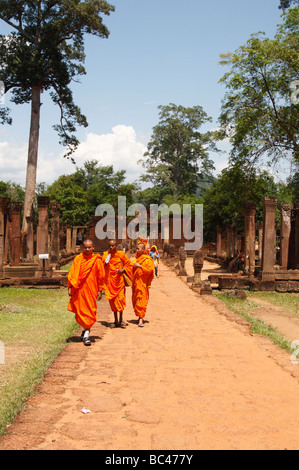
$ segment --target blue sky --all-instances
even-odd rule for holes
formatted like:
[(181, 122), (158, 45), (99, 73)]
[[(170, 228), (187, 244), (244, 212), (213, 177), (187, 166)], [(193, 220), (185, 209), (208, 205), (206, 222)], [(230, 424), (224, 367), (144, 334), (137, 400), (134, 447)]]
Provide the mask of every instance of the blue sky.
[[(86, 159), (94, 158), (104, 165), (113, 164), (115, 170), (126, 169), (128, 182), (135, 180), (143, 170), (136, 162), (142, 157), (152, 133), (152, 129), (158, 122), (158, 106), (173, 103), (184, 106), (200, 105), (213, 120), (208, 128), (216, 128), (222, 99), (226, 89), (218, 83), (226, 70), (219, 63), (221, 53), (235, 50), (249, 39), (251, 34), (262, 31), (269, 37), (274, 37), (278, 24), (282, 22), (281, 12), (278, 8), (279, 0), (215, 0), (211, 2), (200, 0), (110, 0), (116, 10), (108, 17), (103, 18), (110, 31), (109, 39), (86, 38), (85, 46), (87, 75), (80, 78), (80, 82), (72, 85), (75, 102), (86, 116), (89, 124), (88, 129), (80, 129), (77, 134), (82, 144), (75, 155), (77, 165), (81, 166)], [(24, 186), (28, 143), (30, 107), (26, 106), (12, 106), (13, 126), (0, 126), (0, 180), (12, 180)], [(68, 160), (62, 158), (63, 149), (58, 143), (58, 137), (51, 127), (59, 120), (59, 111), (46, 95), (42, 99), (38, 173), (38, 182), (52, 183), (59, 175), (72, 173), (75, 168)], [(227, 155), (218, 156), (212, 155), (217, 173), (227, 165)], [(6, 35), (11, 29), (0, 21), (0, 32)], [(222, 148), (229, 151), (229, 145), (223, 142)], [(9, 105), (9, 97), (5, 97), (6, 104)]]

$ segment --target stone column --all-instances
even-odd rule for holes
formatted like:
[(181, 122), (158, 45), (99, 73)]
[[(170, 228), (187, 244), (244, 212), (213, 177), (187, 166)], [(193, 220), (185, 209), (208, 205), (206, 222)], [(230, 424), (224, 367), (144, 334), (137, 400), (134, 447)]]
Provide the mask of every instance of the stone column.
[(295, 269), (299, 269), (299, 201), (295, 201), (294, 205), (295, 217), (295, 257), (294, 263)]
[(34, 218), (33, 209), (32, 207), (31, 214), (31, 215), (26, 217), (27, 226), (26, 243), (27, 248), (26, 257), (27, 261), (33, 262), (34, 260), (34, 228), (33, 223), (34, 225)]
[(37, 276), (41, 276), (44, 275), (49, 276), (49, 259), (39, 259), (39, 255), (45, 254), (49, 254), (48, 237), (49, 228), (48, 211), (50, 201), (50, 197), (43, 196), (38, 198), (38, 215), (37, 238), (37, 249), (38, 267)]
[(221, 229), (218, 225), (217, 228), (217, 242), (216, 240), (217, 245), (217, 249), (216, 254), (218, 258), (222, 257), (222, 236)]
[(245, 270), (250, 276), (254, 276), (255, 266), (255, 214), (256, 204), (252, 202), (244, 203), (245, 211)]
[(69, 253), (72, 251), (72, 244), (71, 240), (72, 230), (71, 226), (67, 226), (66, 231), (66, 252)]
[(59, 217), (60, 213), (61, 205), (60, 203), (52, 203), (50, 204), (51, 214), (51, 239), (50, 262), (53, 263), (58, 263), (59, 259), (60, 243), (60, 230)]
[(277, 198), (263, 197), (263, 245), (261, 278), (264, 280), (275, 281), (275, 274), (274, 267), (276, 260), (276, 239), (275, 216), (275, 211), (277, 202)]
[(201, 287), (202, 285), (201, 274), (203, 266), (204, 260), (204, 253), (199, 250), (197, 250), (194, 254), (193, 258), (194, 278), (193, 284), (192, 287)]
[(262, 253), (263, 235), (263, 224), (261, 223), (259, 223), (257, 227), (258, 229), (258, 260), (260, 264), (262, 260)]
[(291, 225), (291, 205), (287, 203), (281, 203), (280, 206), (281, 221), (280, 236), (280, 265), (282, 270), (288, 270), (289, 248), (290, 241)]
[(227, 258), (231, 258), (234, 255), (233, 250), (233, 241), (232, 232), (232, 228), (231, 226), (227, 226), (226, 233), (227, 231)]
[(172, 244), (170, 244), (169, 247), (169, 254), (171, 259), (175, 258), (175, 246)]
[(232, 241), (233, 257), (238, 247), (238, 240), (237, 229), (234, 225), (232, 228)]
[(3, 275), (3, 269), (5, 253), (5, 245), (6, 231), (8, 212), (8, 206), (10, 199), (5, 197), (0, 197), (0, 279)]
[(21, 211), (24, 203), (14, 202), (11, 205), (11, 232), (10, 236), (11, 250), (11, 262), (12, 266), (20, 266), (21, 244)]
[(187, 257), (187, 253), (184, 247), (182, 245), (179, 249), (179, 271), (178, 275), (181, 276), (187, 276), (187, 273), (185, 268), (185, 264)]
[(77, 234), (78, 228), (75, 226), (73, 226), (72, 231), (72, 242), (71, 251), (75, 252), (76, 250), (77, 238)]

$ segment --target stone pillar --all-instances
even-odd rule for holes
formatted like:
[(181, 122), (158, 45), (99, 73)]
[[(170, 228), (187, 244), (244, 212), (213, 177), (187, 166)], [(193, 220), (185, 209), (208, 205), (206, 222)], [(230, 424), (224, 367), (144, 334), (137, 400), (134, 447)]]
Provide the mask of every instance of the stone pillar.
[(275, 274), (274, 267), (276, 260), (276, 240), (275, 217), (275, 211), (277, 202), (277, 198), (263, 197), (263, 240), (262, 265), (261, 276), (262, 280), (275, 281)]
[(71, 251), (75, 252), (76, 251), (77, 237), (77, 233), (78, 229), (77, 227), (73, 227), (72, 230), (72, 240)]
[(66, 231), (66, 252), (69, 253), (72, 251), (72, 239), (71, 241), (72, 230), (71, 226), (67, 226)]
[(234, 253), (233, 252), (233, 241), (232, 232), (232, 228), (231, 226), (227, 226), (226, 233), (227, 231), (227, 258), (229, 258), (233, 257)]
[(52, 203), (50, 204), (51, 214), (51, 239), (50, 262), (53, 263), (58, 263), (59, 259), (60, 243), (60, 230), (59, 217), (60, 213), (61, 205), (60, 203)]
[(262, 254), (263, 236), (263, 224), (261, 223), (259, 223), (257, 227), (258, 229), (258, 260), (260, 264), (262, 260)]
[(222, 257), (222, 236), (221, 229), (218, 225), (217, 227), (217, 238), (216, 243), (217, 245), (216, 254), (218, 258)]
[(294, 263), (295, 269), (299, 269), (299, 201), (295, 201), (294, 205), (295, 217), (295, 257)]
[(237, 229), (234, 225), (232, 228), (232, 241), (233, 257), (238, 247), (238, 240)]
[(172, 244), (170, 244), (169, 247), (169, 254), (171, 259), (175, 258), (175, 246)]
[(11, 230), (10, 235), (11, 257), (11, 266), (20, 266), (21, 244), (21, 211), (24, 203), (14, 202), (11, 205)]
[(179, 271), (178, 275), (181, 276), (187, 276), (187, 273), (185, 268), (185, 264), (187, 257), (187, 253), (184, 247), (182, 245), (179, 249)]
[(5, 197), (0, 197), (0, 279), (3, 275), (3, 269), (5, 253), (6, 233), (7, 222), (8, 214), (8, 206), (10, 199)]
[(245, 272), (249, 273), (250, 277), (254, 275), (255, 267), (255, 214), (256, 204), (252, 202), (244, 203), (245, 211)]
[(197, 250), (194, 254), (193, 258), (194, 278), (193, 284), (192, 287), (201, 287), (202, 285), (201, 274), (203, 266), (204, 260), (204, 253), (199, 250)]
[(38, 215), (37, 238), (37, 249), (38, 267), (37, 276), (42, 276), (44, 275), (49, 276), (49, 259), (40, 259), (39, 256), (43, 254), (44, 255), (49, 255), (48, 236), (49, 229), (48, 210), (50, 201), (50, 197), (43, 196), (38, 198)]
[(280, 236), (280, 265), (282, 270), (288, 270), (289, 248), (290, 241), (291, 225), (291, 205), (287, 203), (281, 203), (280, 206), (281, 221)]
[(33, 209), (32, 207), (31, 214), (31, 215), (26, 217), (27, 226), (26, 243), (26, 257), (27, 261), (33, 262), (34, 260), (34, 228), (33, 223), (34, 225), (34, 218)]

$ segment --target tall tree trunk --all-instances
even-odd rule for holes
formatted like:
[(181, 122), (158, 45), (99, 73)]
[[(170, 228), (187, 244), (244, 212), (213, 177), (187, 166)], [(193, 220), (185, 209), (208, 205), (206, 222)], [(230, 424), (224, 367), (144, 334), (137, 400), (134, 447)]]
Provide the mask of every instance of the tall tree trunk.
[(22, 229), (23, 234), (27, 232), (27, 224), (26, 217), (30, 217), (35, 201), (36, 176), (37, 170), (38, 148), (40, 120), (40, 110), (41, 102), (40, 104), (41, 86), (39, 85), (34, 85), (32, 89), (31, 116), (30, 133), (29, 138), (28, 155), (27, 166), (26, 183), (25, 192), (24, 211)]

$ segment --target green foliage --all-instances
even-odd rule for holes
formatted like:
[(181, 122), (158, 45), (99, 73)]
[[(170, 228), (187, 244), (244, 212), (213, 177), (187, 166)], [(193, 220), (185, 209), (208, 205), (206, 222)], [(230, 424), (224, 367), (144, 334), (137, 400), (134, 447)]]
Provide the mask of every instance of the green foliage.
[(24, 193), (24, 189), (19, 185), (10, 181), (6, 182), (0, 181), (0, 196), (3, 197), (9, 197), (12, 203), (13, 202), (23, 202), (25, 194)]
[(280, 0), (279, 9), (283, 9), (284, 10), (288, 8), (293, 4), (298, 4), (298, 0)]
[(224, 228), (228, 225), (234, 225), (241, 233), (244, 229), (244, 202), (252, 202), (256, 203), (256, 223), (261, 222), (263, 217), (262, 200), (264, 196), (277, 197), (278, 193), (278, 189), (273, 178), (267, 172), (254, 170), (252, 167), (247, 167), (240, 164), (236, 164), (223, 170), (221, 174), (216, 181), (206, 192), (204, 199), (204, 229), (207, 240), (211, 240), (217, 226)]
[(159, 114), (160, 120), (159, 124), (153, 128), (153, 133), (142, 163), (146, 171), (141, 180), (152, 183), (155, 188), (153, 195), (160, 200), (167, 194), (177, 196), (191, 194), (195, 194), (199, 179), (211, 173), (213, 169), (213, 163), (209, 158), (208, 150), (215, 149), (212, 132), (200, 133), (199, 130), (202, 125), (211, 120), (200, 106), (195, 106), (191, 108), (171, 104), (167, 106), (159, 106), (160, 112)]
[(299, 106), (291, 98), (291, 84), (298, 78), (299, 62), (299, 36), (298, 32), (299, 20), (299, 6), (283, 13), (284, 23), (278, 27), (278, 31), (273, 40), (267, 38), (262, 34), (252, 35), (245, 45), (232, 54), (223, 55), (222, 64), (230, 66), (230, 71), (225, 74), (220, 81), (226, 85), (227, 92), (223, 100), (220, 121), (223, 137), (229, 137), (232, 145), (231, 162), (242, 161), (250, 161), (256, 164), (263, 158), (267, 159), (270, 164), (284, 157), (292, 157), (294, 161), (299, 161), (299, 143), (298, 139), (299, 117)]
[(83, 225), (89, 222), (90, 216), (95, 214), (96, 207), (101, 203), (111, 204), (117, 211), (118, 203), (118, 196), (126, 196), (127, 205), (131, 205), (134, 201), (133, 194), (137, 187), (133, 184), (125, 184), (125, 170), (114, 172), (112, 165), (105, 166), (99, 165), (95, 159), (85, 162), (82, 168), (77, 168), (74, 174), (60, 176), (52, 185), (47, 188), (45, 194), (49, 196), (52, 201), (56, 201), (61, 203), (61, 220), (72, 225)]
[(290, 200), (286, 201), (287, 202), (295, 201), (299, 201), (299, 164), (295, 165), (295, 166), (293, 175), (289, 178), (286, 185), (290, 194)]
[(84, 225), (86, 221), (87, 209), (87, 204), (85, 191), (79, 185), (75, 183), (73, 174), (69, 176), (61, 175), (44, 193), (50, 197), (51, 201), (60, 202), (61, 204), (61, 220), (71, 225)]

